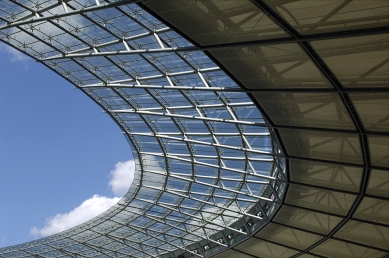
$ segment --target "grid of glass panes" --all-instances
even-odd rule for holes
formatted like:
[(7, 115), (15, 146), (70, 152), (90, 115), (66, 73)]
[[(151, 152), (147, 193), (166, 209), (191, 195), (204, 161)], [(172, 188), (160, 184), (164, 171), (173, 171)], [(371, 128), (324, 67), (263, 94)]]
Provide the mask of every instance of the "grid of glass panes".
[(268, 130), (268, 126), (251, 100), (232, 80), (203, 53), (177, 34), (136, 5), (125, 5), (128, 1), (40, 1), (36, 2), (7, 0), (0, 3), (0, 36), (2, 40), (40, 61), (72, 83), (96, 102), (115, 120), (132, 146), (136, 165), (135, 179), (129, 191), (118, 204), (100, 216), (79, 226), (56, 235), (22, 245), (0, 249), (0, 257), (26, 257), (37, 255), (54, 257), (91, 256), (105, 255), (111, 257), (129, 256), (144, 257), (179, 255), (187, 253), (197, 256), (208, 256), (248, 237), (251, 231), (261, 227), (269, 218), (279, 203), (284, 187), (284, 167), (279, 150), (275, 149)]

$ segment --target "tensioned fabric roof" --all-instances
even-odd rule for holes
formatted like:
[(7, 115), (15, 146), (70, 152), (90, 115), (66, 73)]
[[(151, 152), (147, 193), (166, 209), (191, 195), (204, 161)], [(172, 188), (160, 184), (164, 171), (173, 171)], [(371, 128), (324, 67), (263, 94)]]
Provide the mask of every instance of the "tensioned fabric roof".
[(131, 144), (137, 164), (136, 178), (129, 191), (117, 205), (91, 221), (62, 233), (26, 244), (0, 249), (0, 257), (206, 257), (214, 255), (218, 257), (384, 257), (389, 253), (389, 93), (388, 89), (389, 71), (389, 1), (337, 0), (323, 1), (263, 0), (238, 0), (64, 1), (28, 1), (2, 0), (0, 4), (0, 36), (3, 41), (32, 56), (66, 78), (98, 103), (117, 123)]

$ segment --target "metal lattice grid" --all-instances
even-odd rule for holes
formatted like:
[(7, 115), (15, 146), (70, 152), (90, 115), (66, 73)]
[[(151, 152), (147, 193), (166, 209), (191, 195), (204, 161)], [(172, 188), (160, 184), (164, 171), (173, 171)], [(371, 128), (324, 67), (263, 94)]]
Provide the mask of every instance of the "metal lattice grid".
[(285, 187), (285, 166), (283, 155), (268, 130), (269, 125), (247, 95), (200, 50), (142, 9), (132, 3), (137, 1), (96, 2), (64, 1), (38, 1), (1, 1), (0, 35), (3, 42), (15, 47), (34, 58), (62, 76), (95, 101), (116, 122), (131, 145), (136, 165), (135, 179), (127, 194), (113, 207), (103, 214), (79, 226), (55, 235), (21, 245), (0, 249), (0, 257), (47, 257), (88, 257), (93, 256), (124, 257), (167, 257), (185, 255), (208, 256), (226, 249), (248, 238), (267, 223), (279, 206)]

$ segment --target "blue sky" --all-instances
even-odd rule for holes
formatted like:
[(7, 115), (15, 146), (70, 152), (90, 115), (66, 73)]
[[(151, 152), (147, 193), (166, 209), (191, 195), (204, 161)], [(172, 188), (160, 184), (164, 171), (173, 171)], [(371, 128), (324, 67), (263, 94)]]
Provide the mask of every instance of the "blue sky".
[(44, 66), (17, 52), (0, 42), (0, 213), (0, 248), (29, 241), (49, 234), (83, 221), (89, 216), (100, 213), (118, 200), (128, 187), (123, 181), (130, 182), (133, 168), (131, 150), (129, 145), (114, 122), (95, 103), (65, 80)]

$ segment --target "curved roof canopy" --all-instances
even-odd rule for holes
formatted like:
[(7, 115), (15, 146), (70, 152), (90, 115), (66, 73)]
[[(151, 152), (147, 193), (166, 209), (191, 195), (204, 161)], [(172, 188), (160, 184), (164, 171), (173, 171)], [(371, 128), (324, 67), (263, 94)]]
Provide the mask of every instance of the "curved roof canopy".
[(84, 1), (74, 0), (58, 1), (2, 0), (0, 4), (0, 39), (26, 53), (67, 79), (101, 106), (116, 122), (132, 146), (137, 166), (134, 183), (118, 204), (100, 216), (70, 230), (33, 242), (0, 249), (0, 257), (206, 257), (324, 257), (385, 256), (389, 249), (389, 190), (389, 100), (388, 1), (356, 1), (218, 0)]

